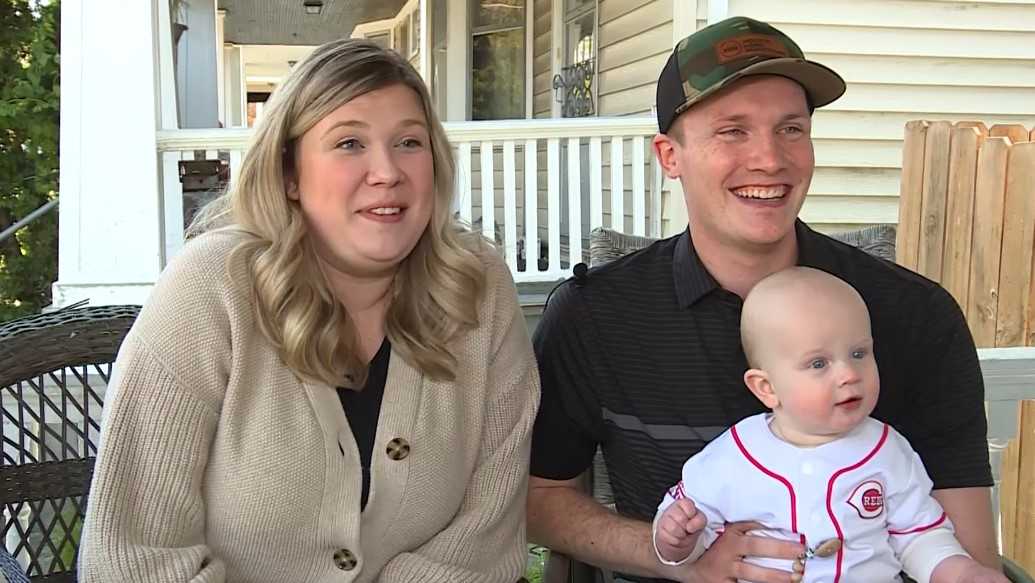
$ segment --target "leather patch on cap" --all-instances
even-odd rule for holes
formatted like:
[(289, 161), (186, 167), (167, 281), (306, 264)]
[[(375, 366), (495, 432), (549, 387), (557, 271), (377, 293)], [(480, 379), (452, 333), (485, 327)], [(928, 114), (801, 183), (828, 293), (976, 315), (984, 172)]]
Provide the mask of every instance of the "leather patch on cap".
[(777, 40), (770, 36), (754, 34), (748, 34), (725, 39), (714, 45), (718, 64), (724, 64), (734, 61), (756, 56), (779, 57), (786, 57), (790, 56), (788, 49)]

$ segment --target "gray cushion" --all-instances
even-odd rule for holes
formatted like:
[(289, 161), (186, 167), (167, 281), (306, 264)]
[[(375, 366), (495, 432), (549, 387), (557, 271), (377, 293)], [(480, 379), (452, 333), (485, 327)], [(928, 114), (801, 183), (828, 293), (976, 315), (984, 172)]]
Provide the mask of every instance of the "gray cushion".
[[(590, 235), (590, 266), (603, 264), (640, 249), (644, 248), (658, 240), (653, 238), (626, 234), (603, 228), (595, 228)], [(857, 230), (832, 234), (833, 238), (859, 248), (875, 256), (891, 261), (895, 260), (895, 249), (896, 229), (895, 225), (879, 224)]]

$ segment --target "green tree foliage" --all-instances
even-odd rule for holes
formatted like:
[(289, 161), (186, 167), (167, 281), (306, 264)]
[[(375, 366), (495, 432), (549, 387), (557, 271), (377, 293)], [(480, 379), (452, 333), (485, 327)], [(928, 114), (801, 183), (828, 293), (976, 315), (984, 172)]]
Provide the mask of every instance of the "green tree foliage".
[[(59, 96), (59, 0), (43, 3), (39, 0), (0, 0), (0, 230), (6, 228), (57, 196), (58, 182)], [(57, 212), (51, 211), (0, 244), (0, 321), (35, 312), (50, 303), (50, 286), (56, 278), (57, 258)]]

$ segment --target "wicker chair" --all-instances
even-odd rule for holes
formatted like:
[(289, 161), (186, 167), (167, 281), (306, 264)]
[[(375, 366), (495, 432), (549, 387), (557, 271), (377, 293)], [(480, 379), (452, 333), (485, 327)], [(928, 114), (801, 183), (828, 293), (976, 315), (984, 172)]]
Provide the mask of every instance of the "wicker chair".
[(29, 317), (0, 325), (0, 393), (3, 399), (3, 442), (0, 466), (0, 502), (4, 510), (3, 537), (9, 552), (27, 565), (26, 572), (32, 582), (71, 583), (76, 581), (75, 565), (80, 531), (97, 448), (104, 393), (119, 346), (139, 311), (139, 306), (106, 306), (70, 309)]
[[(592, 265), (600, 265), (652, 244), (656, 239), (619, 233), (608, 229), (598, 228), (591, 233), (590, 255)], [(558, 553), (549, 553), (544, 578), (545, 583), (612, 583), (613, 578), (610, 572), (590, 566)], [(877, 257), (893, 262), (895, 258), (895, 247), (896, 229), (891, 225), (876, 225), (862, 229), (831, 235), (836, 239), (859, 248)], [(604, 505), (614, 509), (614, 501), (602, 453), (598, 448), (591, 468), (579, 478), (580, 486)], [(1004, 572), (1013, 583), (1035, 583), (1033, 579), (1014, 563), (1004, 558)]]

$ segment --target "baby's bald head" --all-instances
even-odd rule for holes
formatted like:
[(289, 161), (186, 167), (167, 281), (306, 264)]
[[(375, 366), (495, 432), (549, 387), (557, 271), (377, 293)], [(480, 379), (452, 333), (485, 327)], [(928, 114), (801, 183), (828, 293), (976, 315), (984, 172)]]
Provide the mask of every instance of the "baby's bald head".
[(847, 311), (861, 312), (869, 327), (869, 318), (866, 306), (858, 292), (850, 285), (837, 277), (816, 269), (799, 266), (780, 271), (765, 278), (753, 287), (744, 302), (741, 318), (741, 340), (749, 365), (753, 368), (765, 368), (764, 362), (773, 345), (782, 341), (781, 330), (785, 330), (787, 326), (808, 326), (811, 319), (842, 318)]

